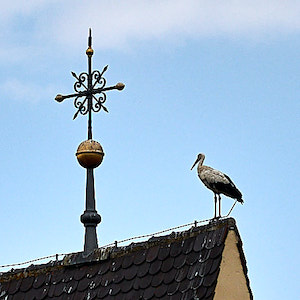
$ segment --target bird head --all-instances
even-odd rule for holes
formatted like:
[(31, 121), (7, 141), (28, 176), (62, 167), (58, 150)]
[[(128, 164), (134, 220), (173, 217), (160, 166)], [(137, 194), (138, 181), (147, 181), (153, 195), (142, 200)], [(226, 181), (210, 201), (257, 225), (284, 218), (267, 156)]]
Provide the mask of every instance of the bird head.
[(192, 167), (191, 166), (191, 171), (197, 163), (200, 162), (201, 166), (202, 165), (205, 158), (205, 155), (201, 153), (199, 154), (198, 154), (197, 158)]

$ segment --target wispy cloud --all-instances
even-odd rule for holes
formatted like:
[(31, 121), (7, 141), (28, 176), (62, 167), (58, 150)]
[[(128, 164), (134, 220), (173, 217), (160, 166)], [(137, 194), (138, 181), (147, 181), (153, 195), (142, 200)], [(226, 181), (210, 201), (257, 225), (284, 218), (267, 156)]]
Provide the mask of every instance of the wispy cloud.
[(12, 101), (18, 101), (35, 104), (49, 96), (53, 98), (55, 92), (54, 88), (48, 86), (44, 86), (36, 84), (29, 82), (21, 81), (17, 79), (9, 79), (0, 84), (1, 95), (1, 99), (4, 99)]
[(87, 27), (93, 27), (98, 39), (102, 41), (102, 46), (110, 48), (121, 47), (128, 44), (132, 41), (142, 40), (165, 39), (169, 37), (191, 38), (195, 39), (208, 36), (245, 37), (250, 36), (251, 38), (268, 34), (273, 35), (287, 33), (300, 32), (300, 1), (264, 0), (240, 1), (232, 0), (227, 1), (211, 0), (207, 1), (195, 0), (154, 0), (150, 1), (128, 0), (126, 1), (89, 1), (89, 5), (81, 2), (65, 13), (63, 18), (55, 21), (58, 30), (54, 30), (56, 37), (62, 42), (67, 40), (74, 45), (78, 40), (78, 34), (85, 34)]
[[(84, 1), (72, 0), (61, 1), (55, 0), (33, 0), (27, 1), (25, 6), (21, 0), (2, 4), (0, 16), (0, 39), (0, 51), (5, 52), (10, 41), (15, 45), (21, 40), (22, 47), (38, 43), (46, 47), (51, 44), (52, 50), (56, 44), (62, 44), (67, 47), (79, 47), (82, 43), (82, 36), (86, 36), (88, 27), (93, 27), (93, 35), (97, 39), (99, 47), (112, 49), (127, 47), (136, 42), (142, 41), (188, 39), (196, 39), (214, 36), (218, 36), (230, 38), (258, 38), (270, 36), (274, 37), (292, 33), (300, 33), (300, 2), (296, 0), (239, 0), (230, 0), (226, 1), (214, 0), (129, 0), (125, 1), (97, 0)], [(24, 35), (29, 37), (28, 42)]]

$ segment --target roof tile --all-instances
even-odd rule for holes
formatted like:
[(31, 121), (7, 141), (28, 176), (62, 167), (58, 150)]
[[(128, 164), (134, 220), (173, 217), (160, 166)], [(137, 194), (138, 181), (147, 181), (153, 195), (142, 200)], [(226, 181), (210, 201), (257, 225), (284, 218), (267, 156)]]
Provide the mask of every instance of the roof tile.
[(163, 282), (166, 284), (170, 284), (173, 280), (174, 281), (177, 271), (177, 270), (173, 268), (174, 269), (171, 269), (167, 274), (166, 272), (164, 278)]
[(170, 246), (165, 246), (167, 247), (163, 247), (159, 249), (158, 258), (160, 260), (164, 260), (169, 256), (170, 252)]
[(145, 290), (143, 294), (143, 299), (147, 300), (152, 298), (154, 295), (154, 293), (155, 289), (151, 286), (150, 286), (146, 289)]
[(186, 257), (188, 257), (184, 254), (181, 254), (175, 258), (173, 265), (176, 269), (180, 269), (181, 268), (185, 265), (186, 261)]
[(22, 282), (22, 279), (18, 279), (20, 280), (12, 280), (10, 283), (9, 290), (8, 288), (8, 293), (13, 295), (14, 294), (18, 291), (20, 286)]
[(143, 250), (141, 250), (135, 253), (134, 262), (135, 265), (139, 265), (143, 263), (146, 259), (146, 252)]
[(172, 267), (173, 269), (174, 259), (173, 257), (168, 257), (167, 259), (162, 262), (161, 271), (163, 272), (167, 272), (171, 270)]
[(189, 271), (189, 266), (187, 266), (189, 265), (185, 266), (179, 269), (176, 274), (175, 276), (175, 280), (178, 282), (180, 282), (186, 278), (187, 277), (188, 269)]
[(145, 262), (145, 264), (144, 262), (141, 266), (140, 264), (137, 274), (138, 277), (144, 277), (148, 272), (150, 267), (150, 263)]
[(158, 260), (157, 260), (153, 262), (152, 262), (149, 269), (149, 273), (150, 275), (154, 275), (158, 273), (160, 270), (162, 265), (162, 261)]
[(177, 292), (179, 287), (179, 283), (175, 281), (172, 282), (172, 283), (168, 285), (167, 294), (168, 296), (172, 296), (173, 295)]
[(162, 284), (156, 288), (155, 289), (154, 295), (159, 298), (163, 297), (167, 292), (167, 285), (163, 284)]
[(163, 281), (165, 274), (166, 273), (161, 272), (157, 274), (158, 275), (152, 277), (151, 285), (154, 287), (157, 287), (161, 285)]
[(147, 262), (151, 262), (155, 260), (157, 258), (159, 251), (160, 247), (158, 245), (153, 247), (152, 247), (148, 249), (146, 256), (146, 260)]
[(174, 243), (171, 245), (170, 254), (171, 257), (175, 257), (179, 255), (179, 253), (180, 255), (182, 251), (182, 247), (181, 243)]
[(199, 234), (196, 238), (194, 242), (194, 245), (193, 250), (196, 252), (198, 252), (203, 248), (204, 244), (205, 237), (204, 232), (203, 234)]
[(194, 245), (195, 239), (196, 238), (191, 237), (189, 238), (184, 240), (183, 244), (182, 251), (184, 254), (189, 254), (192, 250)]
[(133, 263), (134, 259), (134, 255), (132, 254), (130, 255), (128, 255), (124, 256), (122, 264), (122, 268), (126, 269), (126, 268), (130, 267)]
[(20, 291), (25, 292), (29, 290), (31, 288), (34, 281), (34, 277), (30, 276), (32, 277), (28, 277), (23, 279), (21, 284), (20, 287)]

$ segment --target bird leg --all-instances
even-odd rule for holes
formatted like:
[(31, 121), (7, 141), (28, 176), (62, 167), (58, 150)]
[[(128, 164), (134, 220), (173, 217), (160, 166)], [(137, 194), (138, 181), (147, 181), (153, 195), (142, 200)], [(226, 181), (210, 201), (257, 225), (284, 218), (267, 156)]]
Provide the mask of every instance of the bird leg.
[(214, 211), (214, 219), (218, 218), (216, 217), (217, 211), (217, 196), (215, 192), (214, 195), (214, 200), (215, 204)]
[(221, 197), (219, 193), (218, 197), (219, 195), (219, 217), (221, 217)]

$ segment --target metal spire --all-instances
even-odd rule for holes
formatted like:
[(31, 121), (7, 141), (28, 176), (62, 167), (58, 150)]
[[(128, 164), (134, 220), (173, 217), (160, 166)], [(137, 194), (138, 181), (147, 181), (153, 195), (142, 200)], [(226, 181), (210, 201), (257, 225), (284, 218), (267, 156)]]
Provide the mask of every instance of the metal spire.
[(76, 155), (80, 165), (87, 169), (86, 190), (86, 208), (84, 212), (81, 216), (81, 221), (85, 227), (85, 233), (84, 254), (87, 255), (91, 253), (94, 249), (98, 248), (96, 229), (101, 220), (100, 215), (96, 212), (96, 206), (93, 169), (99, 166), (103, 159), (104, 153), (101, 145), (92, 139), (92, 112), (99, 112), (102, 108), (106, 113), (108, 110), (104, 105), (106, 98), (105, 92), (111, 90), (123, 90), (125, 86), (123, 83), (118, 83), (114, 86), (106, 87), (106, 79), (102, 76), (107, 70), (109, 66), (105, 66), (101, 72), (97, 70), (92, 71), (92, 57), (94, 52), (92, 48), (92, 40), (91, 29), (89, 29), (88, 46), (86, 53), (88, 57), (88, 72), (82, 72), (78, 77), (75, 72), (71, 72), (72, 76), (77, 80), (74, 84), (74, 89), (76, 93), (67, 95), (58, 94), (55, 98), (56, 102), (61, 102), (69, 98), (74, 98), (74, 105), (77, 110), (72, 118), (75, 120), (79, 113), (83, 115), (88, 115), (88, 139), (79, 145)]

